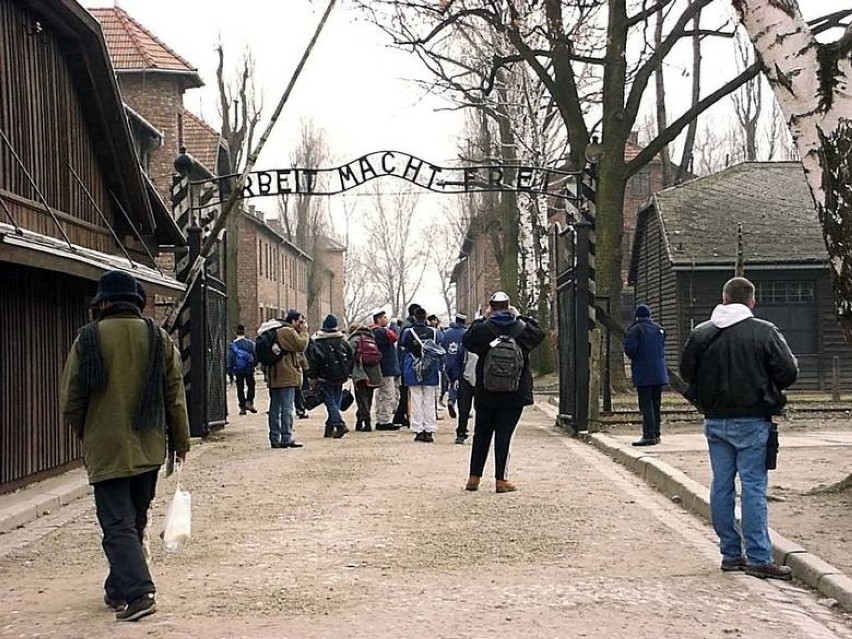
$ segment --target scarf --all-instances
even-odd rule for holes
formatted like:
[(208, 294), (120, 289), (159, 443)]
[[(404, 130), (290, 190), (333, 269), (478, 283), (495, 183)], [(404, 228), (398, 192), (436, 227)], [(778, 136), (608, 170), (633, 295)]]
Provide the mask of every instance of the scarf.
[[(141, 394), (133, 419), (133, 428), (138, 431), (161, 426), (164, 418), (164, 350), (162, 333), (150, 318), (145, 318), (149, 347), (146, 373)], [(102, 353), (98, 325), (101, 320), (117, 315), (128, 314), (141, 318), (141, 313), (136, 305), (131, 303), (120, 302), (112, 305), (99, 314), (98, 319), (86, 325), (79, 331), (78, 348), (80, 358), (79, 381), (85, 393), (89, 394), (106, 391), (107, 383), (107, 372)]]

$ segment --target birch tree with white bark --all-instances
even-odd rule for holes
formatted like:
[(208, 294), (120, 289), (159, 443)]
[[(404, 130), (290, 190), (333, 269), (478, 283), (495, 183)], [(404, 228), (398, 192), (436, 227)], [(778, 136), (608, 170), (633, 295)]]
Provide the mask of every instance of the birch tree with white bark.
[[(844, 25), (842, 36), (834, 42), (824, 43), (817, 39), (814, 28), (804, 20), (797, 0), (731, 0), (755, 48), (757, 57), (783, 112), (792, 133), (823, 230), (834, 288), (836, 313), (846, 339), (852, 340), (852, 210), (852, 68), (852, 25)], [(849, 15), (851, 10), (838, 13), (827, 20)]]

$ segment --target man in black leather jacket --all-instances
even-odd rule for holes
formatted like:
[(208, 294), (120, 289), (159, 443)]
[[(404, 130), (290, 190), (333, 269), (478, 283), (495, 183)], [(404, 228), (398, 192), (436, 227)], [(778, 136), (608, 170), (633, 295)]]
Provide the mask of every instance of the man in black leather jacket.
[[(697, 326), (689, 336), (681, 360), (680, 373), (690, 385), (689, 395), (705, 417), (705, 428), (713, 476), (710, 496), (712, 521), (720, 540), (723, 572), (742, 570), (753, 576), (762, 578), (791, 579), (790, 567), (773, 564), (768, 530), (766, 497), (767, 479), (766, 458), (772, 415), (779, 414), (784, 405), (782, 391), (794, 383), (798, 372), (797, 361), (782, 335), (772, 323), (753, 317), (755, 287), (748, 279), (737, 277), (728, 281), (723, 288), (722, 303), (715, 308), (710, 320)], [(735, 478), (738, 473), (742, 484), (742, 539), (735, 526)]]

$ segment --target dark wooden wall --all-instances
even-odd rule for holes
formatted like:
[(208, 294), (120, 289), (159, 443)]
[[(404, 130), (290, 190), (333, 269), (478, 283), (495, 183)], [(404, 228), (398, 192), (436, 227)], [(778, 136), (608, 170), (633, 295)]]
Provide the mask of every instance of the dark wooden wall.
[(58, 273), (0, 262), (0, 401), (0, 493), (12, 490), (26, 481), (63, 470), (81, 458), (81, 447), (76, 437), (61, 421), (59, 410), (59, 386), (66, 356), (79, 328), (88, 320), (88, 302), (95, 291), (95, 283)]
[[(678, 312), (676, 278), (668, 257), (665, 243), (659, 221), (653, 212), (640, 229), (642, 235), (639, 239), (641, 246), (634, 290), (635, 305), (646, 304), (651, 307), (653, 317), (666, 331), (666, 350), (669, 366), (677, 367), (678, 355), (680, 345), (685, 339), (678, 321)], [(650, 215), (647, 211), (642, 215)]]
[[(831, 297), (831, 285), (827, 269), (802, 269), (750, 270), (746, 264), (745, 276), (759, 286), (775, 282), (810, 282), (814, 285), (815, 296), (812, 304), (797, 305), (798, 310), (792, 321), (795, 325), (786, 325), (768, 313), (758, 294), (758, 303), (754, 311), (756, 316), (775, 321), (782, 333), (786, 333), (792, 349), (799, 362), (800, 374), (793, 390), (829, 390), (832, 382), (832, 359), (834, 355), (840, 355), (841, 371), (841, 382), (844, 389), (852, 389), (852, 346), (844, 342), (834, 315)], [(710, 318), (713, 309), (721, 300), (721, 292), (724, 284), (733, 274), (733, 268), (729, 271), (686, 270), (678, 272), (678, 288), (682, 311), (680, 332), (685, 337), (677, 345), (679, 354), (691, 327)], [(816, 335), (803, 334), (808, 325)], [(793, 330), (803, 331), (800, 335), (792, 336)]]
[[(116, 249), (105, 225), (80, 186), (72, 176), (67, 165), (73, 166), (100, 209), (114, 228), (113, 207), (97, 161), (85, 115), (78, 99), (73, 77), (64, 53), (62, 41), (21, 2), (13, 0), (0, 0), (0, 127), (11, 140), (18, 154), (51, 207), (56, 210), (72, 242), (114, 254)], [(9, 206), (18, 223), (25, 228), (54, 237), (61, 236), (22, 169), (4, 143), (0, 143), (0, 194)]]

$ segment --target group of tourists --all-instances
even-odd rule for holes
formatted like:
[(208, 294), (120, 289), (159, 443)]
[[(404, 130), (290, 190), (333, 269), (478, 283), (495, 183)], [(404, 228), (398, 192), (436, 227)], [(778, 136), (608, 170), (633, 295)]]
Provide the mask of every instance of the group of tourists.
[[(244, 326), (238, 326), (229, 350), (228, 371), (236, 380), (240, 414), (256, 411), (254, 378), (256, 365), (263, 368), (269, 390), (269, 440), (271, 448), (301, 448), (294, 435), (294, 417), (323, 403), (327, 414), (324, 437), (340, 439), (350, 431), (342, 414), (350, 402), (356, 405), (354, 430), (362, 432), (412, 429), (415, 442), (433, 443), (437, 432), (439, 405), (445, 401), (449, 415), (456, 420), (455, 443), (464, 444), (469, 436), (468, 425), (476, 395), (478, 437), (474, 437), (469, 490), (475, 490), (493, 436), (501, 492), (508, 490), (505, 467), (509, 442), (524, 405), (532, 404), (532, 378), (529, 369), (529, 352), (545, 338), (534, 319), (521, 316), (505, 293), (497, 292), (490, 299), (487, 311), (468, 327), (468, 317), (458, 313), (447, 329), (440, 328), (440, 320), (416, 303), (409, 306), (407, 319), (391, 321), (384, 309), (376, 309), (368, 322), (352, 324), (344, 334), (334, 314), (326, 316), (320, 329), (311, 335), (303, 314), (291, 309), (284, 318), (263, 322), (255, 340), (247, 339)], [(352, 392), (343, 387), (351, 381)]]
[[(405, 322), (392, 324), (382, 310), (372, 314), (372, 324), (342, 332), (334, 315), (326, 317), (320, 329), (311, 336), (304, 315), (294, 310), (261, 326), (256, 340), (249, 339), (241, 326), (232, 346), (232, 370), (238, 384), (241, 411), (254, 412), (254, 366), (265, 365), (270, 395), (269, 438), (272, 448), (299, 448), (292, 434), (298, 394), (303, 406), (323, 402), (327, 410), (325, 436), (340, 438), (349, 431), (342, 417), (345, 381), (353, 380), (358, 408), (356, 429), (371, 430), (374, 398), (377, 430), (400, 429), (407, 420), (418, 442), (433, 442), (436, 429), (435, 413), (443, 374), (450, 408), (458, 408), (457, 442), (466, 440), (471, 398), (476, 415), (466, 491), (478, 491), (492, 438), (494, 442), (496, 493), (515, 492), (506, 475), (510, 444), (523, 409), (533, 401), (529, 353), (545, 339), (535, 319), (521, 315), (504, 292), (492, 294), (486, 312), (467, 326), (463, 315), (443, 332), (420, 306), (413, 305)], [(156, 612), (155, 591), (143, 548), (150, 505), (155, 493), (158, 474), (168, 455), (182, 464), (190, 447), (186, 400), (179, 353), (164, 330), (142, 315), (146, 302), (144, 287), (125, 271), (110, 271), (101, 277), (93, 304), (94, 320), (81, 329), (68, 354), (61, 385), (61, 413), (81, 440), (109, 568), (103, 599), (118, 621), (134, 621)], [(704, 415), (712, 469), (711, 508), (713, 525), (719, 537), (723, 571), (742, 571), (760, 578), (791, 579), (790, 568), (772, 563), (766, 508), (767, 467), (772, 467), (773, 418), (784, 406), (783, 390), (795, 381), (798, 371), (796, 359), (776, 326), (753, 317), (755, 285), (741, 277), (725, 283), (721, 301), (708, 321), (693, 329), (684, 350), (679, 371), (690, 385), (687, 395)], [(658, 393), (641, 389), (660, 386), (659, 365), (666, 333), (651, 320), (650, 308), (640, 305), (625, 338), (645, 416), (644, 442), (660, 440)], [(735, 476), (742, 482), (742, 529), (738, 530), (735, 518)], [(642, 363), (653, 358), (656, 374), (642, 377)]]

